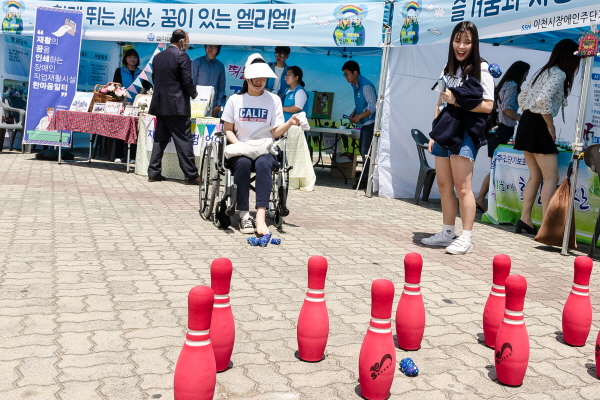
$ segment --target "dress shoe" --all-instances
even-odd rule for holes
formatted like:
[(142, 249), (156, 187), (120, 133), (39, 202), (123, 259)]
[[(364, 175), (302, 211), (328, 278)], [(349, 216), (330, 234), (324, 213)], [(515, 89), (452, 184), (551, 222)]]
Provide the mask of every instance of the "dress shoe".
[(516, 225), (515, 232), (516, 233), (522, 233), (522, 230), (524, 230), (528, 233), (533, 235), (537, 234), (538, 230), (535, 226), (530, 226), (524, 222), (520, 219), (519, 220)]
[(153, 177), (149, 177), (148, 180), (150, 182), (155, 182), (164, 181), (168, 179), (166, 178), (160, 174), (158, 175)]
[(186, 180), (185, 183), (187, 185), (200, 185), (200, 177), (198, 176), (197, 178), (189, 180)]

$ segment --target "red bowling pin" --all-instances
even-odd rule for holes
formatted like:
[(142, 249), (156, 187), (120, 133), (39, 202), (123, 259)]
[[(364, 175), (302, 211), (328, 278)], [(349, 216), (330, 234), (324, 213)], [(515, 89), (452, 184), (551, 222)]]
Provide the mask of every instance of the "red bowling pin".
[(530, 349), (528, 334), (525, 326), (523, 310), (525, 297), (527, 288), (527, 283), (525, 278), (519, 275), (510, 275), (505, 279), (506, 301), (506, 308), (503, 320), (497, 332), (495, 346), (495, 365), (497, 377), (499, 382), (505, 385), (512, 386), (520, 386), (523, 382), (528, 364)]
[(595, 349), (595, 353), (596, 369), (598, 378), (600, 378), (600, 331), (599, 331), (596, 342)]
[(324, 296), (324, 291), (325, 281), (328, 265), (327, 260), (321, 256), (311, 256), (308, 262), (308, 288), (304, 302), (299, 315), (297, 328), (298, 356), (302, 360), (310, 362), (317, 362), (323, 359), (329, 332), (329, 318)]
[(511, 265), (511, 260), (509, 256), (502, 254), (494, 256), (493, 263), (493, 284), (491, 290), (484, 308), (483, 317), (483, 333), (486, 346), (494, 348), (495, 344), (496, 334), (503, 319), (505, 308), (505, 281), (510, 273)]
[(394, 284), (390, 281), (383, 278), (373, 281), (371, 290), (372, 296), (371, 318), (369, 327), (361, 347), (359, 358), (359, 380), (361, 395), (367, 400), (383, 400), (388, 398), (394, 377), (396, 365), (396, 357), (394, 341), (392, 335), (391, 318), (394, 295)]
[(211, 339), (215, 357), (217, 372), (225, 371), (229, 366), (235, 339), (235, 324), (229, 298), (231, 280), (233, 267), (231, 261), (226, 258), (218, 258), (213, 261), (210, 268), (211, 278), (211, 287), (214, 291), (214, 304), (211, 322)]
[(420, 290), (420, 284), (423, 261), (421, 255), (417, 253), (412, 252), (407, 254), (404, 259), (405, 285), (397, 308), (396, 317), (396, 329), (398, 345), (401, 349), (408, 350), (417, 350), (421, 347), (421, 343), (425, 327), (425, 311), (423, 299)]
[(565, 343), (572, 346), (584, 346), (591, 328), (592, 318), (592, 307), (589, 292), (589, 285), (593, 264), (592, 259), (585, 256), (578, 256), (574, 262), (574, 282), (570, 293), (563, 308), (562, 321), (562, 328)]
[(188, 297), (188, 329), (185, 341), (176, 364), (174, 378), (174, 400), (212, 400), (214, 395), (216, 380), (216, 367), (214, 354), (210, 338), (210, 327), (214, 298), (214, 293), (212, 289), (206, 286), (196, 286), (190, 290)]

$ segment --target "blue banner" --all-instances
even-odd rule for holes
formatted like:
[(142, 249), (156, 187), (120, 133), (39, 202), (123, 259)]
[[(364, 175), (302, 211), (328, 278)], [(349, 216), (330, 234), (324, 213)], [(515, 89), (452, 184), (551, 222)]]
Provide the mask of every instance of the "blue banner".
[(448, 42), (454, 26), (461, 21), (471, 21), (477, 26), (480, 39), (520, 35), (539, 32), (560, 30), (587, 26), (600, 23), (600, 2), (596, 0), (442, 0), (435, 2), (424, 0), (403, 0), (395, 3), (393, 25), (392, 41), (394, 46)]
[(35, 30), (32, 50), (25, 130), (26, 132), (23, 143), (29, 144), (60, 145), (58, 141), (34, 139), (29, 137), (29, 131), (46, 131), (54, 113), (59, 110), (68, 110), (72, 100), (77, 90), (77, 83), (82, 32), (82, 13), (74, 10), (40, 7), (36, 9)]
[(83, 15), (84, 39), (92, 40), (144, 42), (148, 43), (169, 42), (171, 34), (177, 28), (188, 31), (191, 43), (233, 45), (286, 46), (304, 46), (377, 47), (381, 45), (385, 3), (364, 3), (283, 4), (203, 4), (117, 3), (51, 1), (35, 1), (25, 4), (24, 0), (5, 0), (5, 4), (14, 4), (10, 15), (20, 14), (18, 21), (7, 26), (5, 33), (32, 34), (33, 6), (48, 6), (81, 11)]

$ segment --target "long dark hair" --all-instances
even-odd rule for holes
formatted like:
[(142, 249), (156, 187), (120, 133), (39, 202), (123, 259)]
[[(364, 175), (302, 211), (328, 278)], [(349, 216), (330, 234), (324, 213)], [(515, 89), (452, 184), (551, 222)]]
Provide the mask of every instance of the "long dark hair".
[(298, 84), (303, 87), (305, 86), (305, 84), (303, 80), (303, 72), (301, 68), (297, 66), (291, 66), (287, 69), (292, 72), (295, 77), (298, 77)]
[[(247, 93), (248, 91), (248, 84), (246, 79), (244, 79), (243, 86), (241, 91), (237, 93), (241, 95)], [(255, 58), (251, 63), (251, 64), (262, 63), (267, 63), (261, 58)]]
[(578, 71), (580, 66), (580, 58), (573, 53), (578, 50), (578, 44), (571, 39), (562, 39), (554, 47), (550, 56), (548, 63), (541, 68), (537, 73), (531, 84), (533, 86), (542, 73), (556, 66), (566, 74), (566, 78), (564, 84), (564, 96), (567, 97), (571, 91), (574, 78)]
[(517, 84), (517, 93), (521, 92), (520, 91), (524, 76), (528, 73), (530, 69), (530, 65), (523, 61), (515, 61), (504, 74), (502, 78), (499, 83), (495, 89), (494, 97), (500, 104), (501, 100), (499, 94), (501, 90), (505, 83), (513, 81)]
[[(455, 77), (456, 72), (460, 66), (462, 70), (462, 76), (470, 76), (474, 78), (479, 82), (481, 81), (481, 64), (482, 60), (480, 56), (479, 47), (479, 41), (478, 32), (475, 24), (469, 21), (464, 21), (457, 24), (453, 29), (449, 45), (448, 60), (445, 68), (444, 73)], [(470, 32), (472, 42), (471, 53), (468, 58), (461, 63), (459, 63), (455, 56), (453, 45), (454, 40), (461, 35), (466, 32)]]

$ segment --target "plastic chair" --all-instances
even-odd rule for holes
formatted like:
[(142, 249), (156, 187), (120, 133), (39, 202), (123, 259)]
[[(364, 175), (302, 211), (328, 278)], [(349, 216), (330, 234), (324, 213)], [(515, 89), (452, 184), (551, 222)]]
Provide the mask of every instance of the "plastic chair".
[[(592, 169), (592, 171), (597, 173), (600, 180), (600, 144), (595, 144), (590, 146), (585, 150), (584, 155), (584, 160), (587, 165)], [(600, 211), (599, 213), (596, 222), (588, 256), (588, 257), (592, 258), (598, 239), (600, 235)]]
[(12, 129), (13, 133), (10, 140), (9, 151), (13, 151), (12, 150), (17, 132), (20, 131), (22, 135), (24, 131), (25, 115), (25, 111), (26, 110), (10, 106), (8, 99), (3, 100), (5, 101), (0, 101), (0, 113), (5, 117), (12, 117), (12, 122), (5, 122), (3, 117), (3, 120), (0, 124), (0, 137), (2, 142), (0, 144), (0, 152), (3, 146), (5, 135), (6, 130)]
[(420, 166), (417, 184), (414, 199), (415, 203), (418, 204), (420, 194), (423, 192), (422, 199), (424, 201), (428, 201), (431, 189), (436, 176), (436, 172), (435, 168), (430, 167), (425, 155), (425, 151), (428, 147), (429, 140), (419, 129), (412, 129), (411, 134), (416, 144), (419, 158)]

